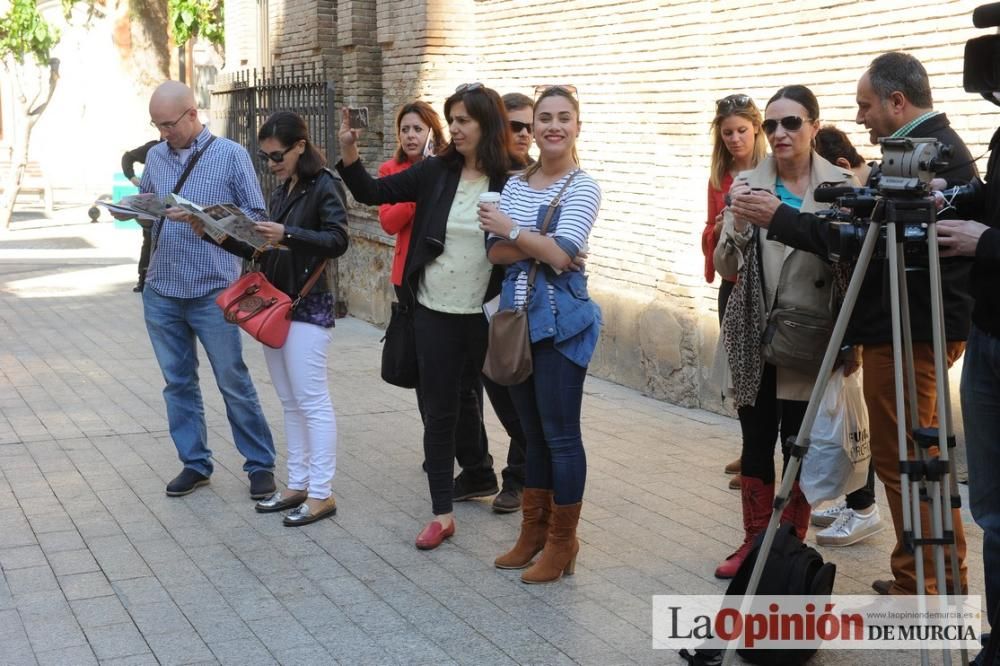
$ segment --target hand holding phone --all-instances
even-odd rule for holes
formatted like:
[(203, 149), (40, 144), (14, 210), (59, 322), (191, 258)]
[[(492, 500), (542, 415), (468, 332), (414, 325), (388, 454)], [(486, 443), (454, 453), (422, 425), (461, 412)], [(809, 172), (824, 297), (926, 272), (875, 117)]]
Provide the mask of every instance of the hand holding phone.
[(368, 126), (368, 111), (367, 107), (348, 107), (349, 121), (349, 127), (352, 129), (366, 129)]

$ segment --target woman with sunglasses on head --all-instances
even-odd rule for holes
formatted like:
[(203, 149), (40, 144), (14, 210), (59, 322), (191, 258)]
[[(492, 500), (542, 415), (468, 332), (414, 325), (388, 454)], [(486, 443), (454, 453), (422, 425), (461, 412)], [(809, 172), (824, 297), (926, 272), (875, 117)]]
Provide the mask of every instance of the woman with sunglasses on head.
[[(521, 532), (513, 548), (494, 562), (500, 569), (526, 569), (520, 578), (527, 583), (547, 583), (574, 572), (579, 545), (576, 536), (587, 470), (580, 423), (584, 380), (600, 331), (601, 311), (587, 294), (586, 275), (575, 268), (573, 261), (585, 249), (602, 200), (598, 183), (581, 170), (575, 144), (582, 124), (574, 88), (554, 85), (541, 91), (534, 108), (534, 135), (540, 159), (522, 174), (512, 178), (505, 187), (499, 206), (480, 205), (481, 227), (490, 232), (489, 257), (495, 263), (507, 266), (500, 302), (501, 310), (526, 307), (534, 372), (526, 381), (510, 388), (526, 436), (527, 448)], [(544, 234), (540, 232), (551, 202), (559, 202)], [(534, 284), (529, 287), (529, 273), (534, 275)], [(541, 551), (541, 557), (531, 566), (532, 559)]]
[[(323, 277), (313, 275), (326, 260), (341, 256), (348, 249), (349, 235), (339, 179), (325, 167), (326, 159), (310, 140), (305, 120), (289, 110), (273, 113), (258, 130), (258, 156), (282, 184), (271, 193), (268, 208), (272, 221), (257, 222), (254, 229), (276, 247), (259, 255), (260, 267), (270, 283), (295, 300), (313, 276), (318, 278), (292, 311), (290, 328), (285, 344), (279, 349), (264, 347), (264, 355), (271, 379), (283, 407), (288, 454), (288, 487), (258, 502), (254, 509), (263, 514), (293, 509), (282, 520), (287, 527), (305, 525), (336, 513), (336, 503), (331, 490), (336, 468), (337, 426), (327, 380), (327, 351), (335, 324), (334, 295)], [(256, 258), (253, 248), (230, 237), (220, 245), (229, 252), (247, 259)], [(198, 232), (201, 228), (196, 218), (189, 220)]]
[[(495, 270), (488, 260), (476, 212), (480, 193), (501, 191), (512, 167), (510, 127), (499, 94), (479, 83), (462, 85), (445, 101), (444, 114), (449, 124), (451, 141), (440, 155), (429, 157), (399, 173), (375, 179), (365, 171), (358, 154), (358, 131), (350, 129), (346, 108), (339, 133), (342, 159), (336, 166), (356, 200), (369, 204), (415, 202), (412, 234), (399, 292), (401, 305), (412, 310), (417, 353), (419, 382), (424, 414), (424, 454), (434, 517), (416, 537), (417, 549), (434, 549), (456, 532), (453, 510), (455, 439), (463, 387), (477, 385), (486, 351), (487, 327), (481, 305), (498, 293), (503, 270)], [(459, 461), (463, 468), (473, 467), (470, 461)]]
[[(790, 457), (787, 439), (798, 433), (818, 371), (805, 363), (783, 363), (781, 367), (765, 362), (761, 342), (768, 316), (774, 310), (794, 310), (831, 325), (834, 318), (832, 289), (834, 276), (829, 265), (817, 256), (768, 239), (767, 231), (734, 216), (731, 208), (725, 212), (722, 233), (713, 258), (719, 274), (739, 274), (722, 323), (722, 336), (732, 378), (732, 390), (742, 430), (741, 486), (744, 532), (743, 544), (714, 571), (717, 578), (733, 578), (748, 555), (756, 536), (768, 526), (775, 491), (774, 446), (780, 432), (785, 467)], [(832, 165), (815, 152), (815, 137), (820, 127), (818, 101), (809, 89), (799, 84), (782, 88), (767, 102), (762, 127), (773, 152), (751, 172), (738, 175), (730, 192), (730, 197), (758, 197), (784, 203), (803, 212), (813, 212), (823, 207), (813, 197), (818, 186), (852, 186), (857, 183), (852, 172)], [(806, 538), (811, 508), (795, 481), (780, 521), (792, 523), (799, 539)]]
[[(712, 123), (713, 144), (708, 191), (708, 218), (702, 234), (702, 248), (705, 259), (705, 279), (710, 284), (714, 282), (716, 271), (713, 260), (713, 254), (721, 233), (722, 225), (722, 213), (726, 206), (725, 199), (736, 175), (754, 168), (766, 155), (767, 143), (761, 128), (761, 115), (752, 98), (744, 94), (733, 94), (716, 101), (716, 114)], [(735, 275), (722, 275), (718, 295), (718, 317), (721, 324), (727, 302), (735, 282)], [(734, 489), (739, 488), (740, 461), (738, 459), (726, 465), (724, 472), (735, 475), (728, 486)]]

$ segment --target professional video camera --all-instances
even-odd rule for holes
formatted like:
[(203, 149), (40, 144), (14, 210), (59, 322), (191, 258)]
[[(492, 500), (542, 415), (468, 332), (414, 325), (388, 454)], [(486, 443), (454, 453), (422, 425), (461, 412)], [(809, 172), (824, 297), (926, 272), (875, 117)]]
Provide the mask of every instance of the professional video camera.
[[(814, 194), (817, 201), (835, 204), (833, 208), (819, 212), (819, 216), (829, 221), (829, 259), (848, 262), (856, 261), (871, 221), (886, 221), (886, 208), (890, 207), (902, 241), (904, 255), (908, 257), (927, 257), (927, 226), (934, 211), (934, 197), (931, 191), (931, 183), (937, 172), (947, 168), (952, 148), (934, 139), (914, 138), (885, 138), (880, 140), (883, 154), (882, 169), (873, 187), (854, 188), (850, 187), (818, 188)], [(886, 228), (883, 224), (875, 252), (878, 258), (886, 257)]]

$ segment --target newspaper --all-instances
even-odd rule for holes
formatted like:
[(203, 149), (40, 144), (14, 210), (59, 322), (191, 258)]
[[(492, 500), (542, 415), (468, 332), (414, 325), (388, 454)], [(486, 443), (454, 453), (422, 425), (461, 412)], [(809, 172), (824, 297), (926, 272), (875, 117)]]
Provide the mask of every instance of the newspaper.
[(215, 204), (204, 207), (199, 206), (176, 194), (171, 194), (164, 199), (172, 205), (183, 209), (196, 216), (203, 222), (205, 231), (216, 243), (221, 243), (230, 236), (253, 247), (258, 251), (264, 251), (273, 247), (262, 234), (256, 231), (255, 226), (256, 222), (247, 217), (235, 204)]
[(131, 216), (138, 219), (154, 221), (162, 217), (168, 205), (156, 195), (151, 193), (146, 193), (123, 197), (119, 202), (115, 203), (108, 201), (98, 201), (97, 204), (106, 208), (112, 213)]

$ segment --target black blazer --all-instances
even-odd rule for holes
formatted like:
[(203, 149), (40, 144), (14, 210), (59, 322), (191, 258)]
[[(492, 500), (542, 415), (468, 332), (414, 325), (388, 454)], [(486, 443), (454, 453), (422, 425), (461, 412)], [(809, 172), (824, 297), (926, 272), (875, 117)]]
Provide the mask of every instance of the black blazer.
[[(271, 194), (268, 210), (272, 220), (285, 225), (285, 234), (281, 244), (289, 248), (270, 250), (260, 256), (261, 269), (273, 285), (293, 298), (297, 296), (315, 268), (323, 258), (337, 258), (345, 253), (349, 244), (346, 210), (343, 201), (343, 187), (339, 177), (327, 169), (323, 169), (311, 179), (299, 181), (292, 192), (286, 197), (287, 182)], [(249, 259), (253, 254), (253, 248), (230, 237), (222, 243), (222, 247), (233, 254)], [(319, 279), (309, 293), (320, 293), (328, 291), (327, 281)]]
[[(447, 220), (460, 180), (461, 170), (450, 166), (437, 157), (428, 157), (403, 172), (375, 179), (364, 168), (360, 159), (346, 167), (339, 161), (336, 167), (347, 187), (359, 202), (374, 205), (408, 202), (416, 202), (412, 233), (403, 275), (403, 288), (399, 290), (401, 304), (407, 307), (415, 306), (417, 289), (424, 267), (444, 251)], [(497, 264), (493, 269), (484, 301), (489, 300), (499, 293), (505, 267)], [(501, 192), (508, 178), (504, 177), (490, 177), (489, 191)], [(486, 236), (484, 232), (484, 253)]]

